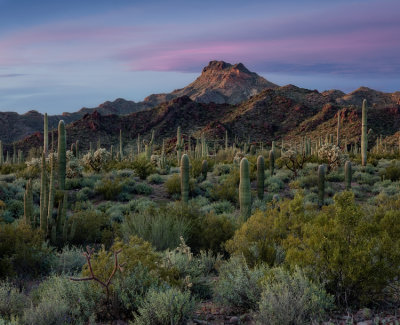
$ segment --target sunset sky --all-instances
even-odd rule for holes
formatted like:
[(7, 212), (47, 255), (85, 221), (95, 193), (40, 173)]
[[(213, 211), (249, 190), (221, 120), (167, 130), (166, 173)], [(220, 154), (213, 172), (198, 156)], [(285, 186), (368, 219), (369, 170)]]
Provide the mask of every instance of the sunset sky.
[(225, 1), (169, 1), (101, 0), (0, 0), (0, 111), (15, 111), (22, 113), (32, 109), (53, 114), (77, 110), (84, 106), (94, 107), (107, 100), (113, 100), (119, 97), (139, 101), (151, 93), (166, 92), (183, 87), (195, 79), (209, 60), (222, 60), (232, 63), (242, 62), (249, 69), (280, 85), (291, 83), (305, 88), (323, 90), (334, 88), (348, 92), (362, 86), (390, 92), (400, 90), (400, 0), (297, 1), (293, 0)]

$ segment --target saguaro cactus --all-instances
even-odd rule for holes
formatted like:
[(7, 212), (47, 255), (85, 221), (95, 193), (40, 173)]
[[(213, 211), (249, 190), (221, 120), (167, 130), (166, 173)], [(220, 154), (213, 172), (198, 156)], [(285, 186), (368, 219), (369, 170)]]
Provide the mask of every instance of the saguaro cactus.
[(241, 159), (240, 166), (240, 173), (239, 194), (239, 198), (241, 218), (244, 223), (250, 216), (251, 214), (251, 189), (250, 184), (249, 167), (249, 163), (246, 157)]
[(368, 145), (367, 126), (367, 103), (366, 99), (364, 99), (362, 105), (362, 126), (361, 145), (361, 156), (362, 166), (366, 166), (367, 162), (367, 153)]
[(58, 169), (59, 187), (60, 191), (65, 189), (66, 167), (66, 138), (65, 125), (63, 120), (60, 120), (58, 127)]
[(204, 181), (207, 177), (208, 167), (208, 162), (207, 160), (203, 160), (202, 165), (202, 174)]
[[(0, 139), (0, 164), (1, 166), (4, 162), (3, 147), (2, 141)], [(400, 149), (400, 146), (399, 147)]]
[(352, 175), (352, 165), (350, 161), (346, 161), (345, 166), (345, 185), (347, 190), (349, 190), (351, 189)]
[(47, 154), (48, 152), (48, 116), (46, 112), (44, 115), (44, 153)]
[(225, 150), (228, 150), (228, 132), (226, 129), (225, 136)]
[(261, 155), (259, 155), (257, 159), (257, 194), (259, 199), (262, 200), (263, 200), (264, 196), (264, 191), (265, 171), (265, 164), (264, 157)]
[(319, 165), (318, 170), (318, 203), (320, 207), (324, 204), (325, 190), (325, 166), (323, 165)]
[(341, 120), (341, 116), (340, 111), (338, 111), (337, 122), (337, 131), (336, 144), (339, 148), (340, 146), (340, 134)]
[(178, 126), (177, 131), (176, 149), (177, 153), (177, 161), (179, 165), (181, 161), (181, 159), (183, 146), (182, 145), (181, 128), (182, 127)]
[(119, 156), (122, 161), (123, 158), (123, 151), (122, 136), (122, 129), (120, 129), (119, 142)]
[(48, 213), (47, 209), (48, 209), (47, 205), (48, 201), (47, 184), (46, 162), (45, 157), (45, 153), (44, 151), (42, 155), (41, 172), (41, 177), (40, 198), (40, 227), (45, 235), (46, 233), (47, 235), (47, 213)]
[(31, 179), (29, 179), (26, 185), (26, 189), (24, 195), (24, 220), (26, 224), (30, 225), (32, 221), (33, 213), (33, 197), (32, 188)]
[[(50, 173), (50, 177), (49, 192), (48, 205), (47, 220), (48, 228), (49, 226), (51, 227), (52, 218), (53, 214), (54, 201), (55, 193), (55, 161), (54, 156), (52, 156), (50, 162), (51, 169)], [(51, 229), (52, 228), (48, 229), (51, 230)]]
[(183, 203), (187, 203), (188, 202), (189, 194), (189, 158), (187, 154), (183, 154), (181, 158), (180, 166), (181, 170), (181, 198)]
[(273, 176), (274, 172), (275, 162), (275, 156), (274, 151), (272, 148), (269, 153), (269, 162), (270, 176)]

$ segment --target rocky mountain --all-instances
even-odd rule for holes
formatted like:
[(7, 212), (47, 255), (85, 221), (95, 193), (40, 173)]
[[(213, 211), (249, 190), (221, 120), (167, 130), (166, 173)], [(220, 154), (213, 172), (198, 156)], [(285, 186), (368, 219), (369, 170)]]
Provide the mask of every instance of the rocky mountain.
[(274, 88), (279, 87), (255, 73), (250, 71), (241, 63), (232, 65), (223, 61), (210, 61), (208, 66), (204, 67), (200, 76), (193, 82), (184, 88), (175, 90), (171, 93), (165, 94), (157, 94), (148, 96), (144, 101), (156, 105), (174, 98), (185, 96), (189, 97), (194, 101), (204, 103), (208, 103), (212, 102), (220, 104), (226, 103), (236, 105), (248, 99), (252, 96), (267, 88)]
[[(186, 140), (190, 135), (193, 141), (204, 133), (209, 141), (217, 140), (223, 145), (225, 132), (227, 130), (231, 141), (236, 137), (240, 141), (265, 142), (269, 143), (273, 140), (284, 139), (285, 143), (297, 142), (306, 135), (315, 139), (331, 134), (336, 134), (337, 114), (341, 116), (341, 132), (343, 141), (349, 144), (360, 141), (361, 125), (361, 105), (363, 97), (373, 96), (369, 92), (362, 94), (357, 102), (354, 92), (346, 95), (337, 90), (321, 92), (301, 88), (291, 85), (266, 89), (238, 105), (207, 103), (200, 103), (187, 96), (178, 97), (150, 109), (123, 116), (115, 115), (103, 115), (96, 111), (83, 117), (67, 126), (67, 136), (69, 144), (79, 139), (82, 148), (88, 148), (91, 141), (94, 145), (100, 139), (101, 145), (107, 148), (118, 145), (120, 128), (124, 138), (124, 146), (135, 148), (138, 134), (144, 139), (149, 139), (151, 130), (155, 130), (156, 148), (165, 139), (174, 143), (176, 135), (176, 129), (180, 125)], [(369, 138), (371, 146), (379, 135), (391, 136), (400, 130), (400, 104), (395, 100), (387, 101), (387, 98), (397, 98), (392, 94), (382, 94), (375, 103), (369, 102), (368, 120)], [(18, 147), (26, 151), (30, 148), (40, 146), (43, 142), (43, 134), (37, 133), (18, 143)]]
[[(194, 101), (204, 103), (222, 103), (237, 104), (245, 100), (267, 88), (275, 88), (277, 86), (253, 72), (251, 72), (241, 63), (233, 65), (222, 61), (212, 61), (203, 70), (201, 74), (196, 80), (186, 87), (167, 94), (154, 94), (147, 97), (144, 101), (140, 102), (129, 101), (121, 98), (111, 102), (107, 101), (95, 108), (83, 108), (76, 112), (70, 113), (64, 113), (61, 115), (49, 116), (49, 129), (56, 128), (59, 120), (63, 119), (67, 123), (73, 122), (81, 118), (86, 114), (90, 114), (96, 111), (102, 115), (108, 115), (113, 114), (124, 115), (154, 107), (160, 104), (182, 96), (188, 96)], [(35, 111), (29, 111), (28, 113), (20, 115), (12, 112), (0, 112), (0, 140), (6, 143), (10, 143), (23, 138), (35, 132), (41, 132), (43, 129), (43, 115)]]

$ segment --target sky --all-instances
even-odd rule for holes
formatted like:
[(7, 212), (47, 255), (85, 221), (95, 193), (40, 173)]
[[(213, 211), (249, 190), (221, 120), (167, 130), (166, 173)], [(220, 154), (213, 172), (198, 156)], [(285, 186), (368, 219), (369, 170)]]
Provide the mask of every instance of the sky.
[(0, 111), (14, 111), (22, 113), (33, 109), (51, 114), (76, 111), (82, 107), (95, 107), (105, 101), (120, 98), (138, 101), (153, 93), (168, 92), (185, 86), (196, 78), (210, 60), (223, 60), (232, 64), (242, 62), (247, 68), (280, 85), (291, 84), (316, 90), (338, 89), (348, 92), (364, 86), (387, 92), (400, 91), (400, 0), (282, 0), (278, 1), (260, 0), (199, 1), (183, 0), (138, 1), (134, 0), (0, 0)]

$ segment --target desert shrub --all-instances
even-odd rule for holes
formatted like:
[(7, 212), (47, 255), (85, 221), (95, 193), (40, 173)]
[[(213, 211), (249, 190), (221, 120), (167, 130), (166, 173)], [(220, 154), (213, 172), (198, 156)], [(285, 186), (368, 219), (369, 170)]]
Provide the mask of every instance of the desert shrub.
[(187, 238), (189, 233), (190, 225), (190, 221), (171, 210), (165, 207), (155, 208), (151, 206), (150, 207), (137, 213), (129, 214), (122, 225), (122, 232), (125, 238), (128, 238), (133, 235), (136, 235), (151, 243), (155, 247), (159, 250), (164, 250), (168, 248), (173, 248), (178, 246), (180, 241), (180, 236)]
[(101, 179), (103, 180), (97, 182), (95, 186), (95, 192), (102, 195), (106, 200), (111, 200), (116, 199), (117, 196), (121, 193), (122, 189), (122, 185), (118, 179), (115, 179), (108, 178), (104, 179)]
[(202, 212), (207, 213), (214, 212), (215, 214), (232, 213), (234, 212), (235, 208), (230, 201), (218, 201), (210, 204), (204, 205), (202, 205), (201, 210)]
[(389, 165), (389, 166), (385, 168), (383, 172), (380, 173), (382, 177), (386, 180), (387, 179), (392, 181), (396, 181), (400, 180), (400, 164), (393, 162)]
[(343, 306), (351, 305), (358, 306), (362, 303), (367, 304), (377, 298), (389, 281), (399, 275), (400, 255), (398, 248), (400, 244), (398, 233), (397, 219), (399, 215), (398, 211), (382, 209), (372, 215), (361, 209), (354, 201), (354, 194), (350, 192), (342, 192), (334, 196), (334, 204), (326, 207), (314, 217), (301, 225), (301, 231), (296, 234), (292, 233), (285, 239), (283, 244), (286, 249), (286, 262), (292, 266), (298, 265), (310, 271), (313, 278), (320, 279), (326, 283), (326, 287), (329, 292), (335, 295), (337, 303)]
[(194, 256), (189, 246), (187, 246), (183, 238), (181, 236), (181, 244), (174, 250), (165, 252), (165, 256), (164, 258), (166, 265), (171, 268), (172, 267), (178, 270), (180, 278), (184, 279), (184, 284), (185, 288), (189, 288), (191, 292), (200, 298), (205, 299), (211, 298), (212, 294), (211, 286), (212, 282), (210, 276), (215, 269), (216, 264), (221, 262), (221, 255), (214, 256), (211, 252), (200, 251), (199, 256)]
[(71, 247), (65, 246), (62, 251), (58, 253), (52, 264), (52, 269), (54, 273), (59, 274), (69, 274), (71, 275), (80, 272), (83, 266), (86, 262), (86, 260), (81, 249), (75, 247)]
[(281, 157), (280, 158), (276, 160), (276, 164), (279, 168), (280, 167), (286, 166), (286, 168), (293, 172), (295, 177), (297, 177), (298, 173), (302, 170), (305, 165), (310, 159), (310, 157), (306, 157), (305, 154), (301, 154), (296, 151), (292, 149), (289, 149), (282, 153)]
[(68, 239), (70, 243), (76, 245), (84, 245), (96, 243), (103, 243), (108, 244), (112, 238), (112, 229), (110, 220), (106, 214), (96, 210), (85, 210), (76, 212), (68, 219), (69, 225), (75, 229), (72, 238)]
[(265, 183), (266, 186), (269, 192), (277, 193), (278, 192), (284, 188), (284, 184), (280, 178), (274, 176), (266, 178)]
[(236, 227), (235, 222), (225, 214), (218, 215), (211, 213), (205, 214), (205, 216), (198, 220), (197, 226), (193, 227), (196, 232), (197, 236), (191, 236), (197, 238), (197, 246), (204, 250), (211, 250), (217, 252), (225, 253), (224, 243), (233, 237)]
[(9, 282), (0, 282), (0, 315), (6, 319), (9, 320), (13, 318), (22, 316), (23, 312), (23, 309), (29, 305), (29, 301), (27, 296), (17, 288)]
[(99, 288), (91, 283), (86, 281), (80, 282), (71, 281), (70, 278), (63, 276), (52, 276), (40, 284), (38, 288), (32, 293), (33, 301), (31, 308), (25, 310), (24, 320), (26, 324), (62, 324), (75, 323), (80, 324), (94, 321), (96, 317), (96, 313), (100, 312), (99, 308), (103, 301), (103, 294)]
[(210, 193), (212, 198), (216, 201), (220, 201), (225, 200), (229, 201), (235, 204), (238, 200), (238, 187), (240, 178), (239, 169), (235, 167), (231, 173), (220, 177), (220, 182), (214, 186)]
[[(181, 185), (180, 174), (172, 174), (167, 180), (164, 184), (166, 188), (168, 194), (172, 196), (177, 195), (181, 195)], [(194, 180), (190, 177), (189, 184), (189, 190), (191, 194), (193, 193), (194, 189)]]
[(261, 261), (266, 262), (271, 265), (275, 263), (276, 245), (274, 240), (276, 237), (274, 226), (275, 213), (267, 213), (260, 211), (256, 211), (235, 233), (232, 239), (228, 240), (225, 246), (227, 251), (231, 254), (244, 256), (248, 264), (253, 266)]
[(233, 167), (231, 164), (223, 164), (219, 163), (214, 166), (213, 174), (217, 176), (220, 176), (225, 174), (229, 174), (231, 171)]
[(84, 187), (76, 193), (76, 200), (79, 201), (86, 201), (91, 198), (93, 198), (94, 194), (94, 190), (88, 187)]
[(14, 223), (0, 226), (0, 279), (8, 276), (25, 277), (35, 277), (49, 273), (51, 262), (54, 256), (50, 249), (43, 243), (43, 235), (41, 231), (37, 229), (33, 229), (29, 226), (22, 222), (17, 223), (19, 224)]
[[(160, 280), (167, 281), (176, 284), (176, 271), (165, 267), (162, 262), (162, 256), (155, 251), (151, 244), (136, 236), (132, 236), (126, 243), (117, 238), (109, 250), (106, 250), (104, 246), (92, 256), (92, 268), (95, 275), (105, 282), (109, 277), (115, 265), (114, 254), (115, 251), (119, 250), (121, 251), (118, 257), (119, 263), (124, 266), (124, 276), (133, 272), (138, 265), (140, 265), (146, 268), (156, 277), (160, 278)], [(82, 270), (82, 275), (85, 277), (91, 275), (87, 264), (85, 264)], [(112, 285), (110, 289), (113, 293), (114, 286)]]
[(327, 311), (333, 307), (333, 297), (327, 294), (323, 286), (308, 279), (305, 275), (299, 268), (295, 268), (293, 274), (279, 266), (268, 271), (266, 277), (263, 281), (261, 297), (259, 304), (259, 312), (255, 315), (256, 324), (287, 325), (294, 325), (313, 324), (317, 321), (322, 321)]
[(317, 172), (316, 172), (309, 175), (296, 178), (296, 182), (298, 182), (298, 186), (301, 188), (305, 189), (309, 189), (310, 188), (318, 185), (318, 177)]
[(164, 180), (163, 179), (161, 175), (157, 174), (152, 174), (147, 177), (147, 181), (151, 184), (162, 184)]
[(148, 185), (145, 183), (136, 183), (133, 190), (134, 193), (139, 194), (146, 195), (150, 195), (153, 191), (152, 187)]
[(374, 183), (378, 182), (382, 179), (379, 176), (370, 174), (371, 173), (363, 172), (355, 172), (353, 176), (354, 179), (360, 184), (366, 184), (371, 186), (375, 184)]
[(151, 174), (155, 172), (155, 168), (154, 165), (143, 156), (137, 156), (132, 163), (132, 168), (135, 172), (140, 178), (140, 179), (144, 180)]
[(190, 291), (185, 291), (183, 292), (175, 288), (168, 288), (164, 289), (151, 289), (147, 294), (144, 301), (139, 309), (138, 313), (135, 316), (135, 325), (163, 325), (167, 324), (180, 325), (185, 325), (194, 311), (196, 306), (196, 303), (190, 295)]
[(8, 201), (6, 207), (7, 207), (5, 211), (9, 212), (8, 213), (8, 216), (14, 219), (17, 219), (23, 216), (24, 212), (24, 206), (22, 201), (13, 199), (13, 200)]
[(219, 277), (214, 289), (214, 297), (216, 301), (225, 307), (231, 308), (235, 312), (246, 312), (250, 310), (256, 310), (258, 301), (260, 300), (261, 292), (261, 281), (264, 276), (265, 268), (261, 267), (250, 269), (243, 257), (238, 256), (234, 257), (231, 257), (230, 260), (221, 265), (219, 272)]

